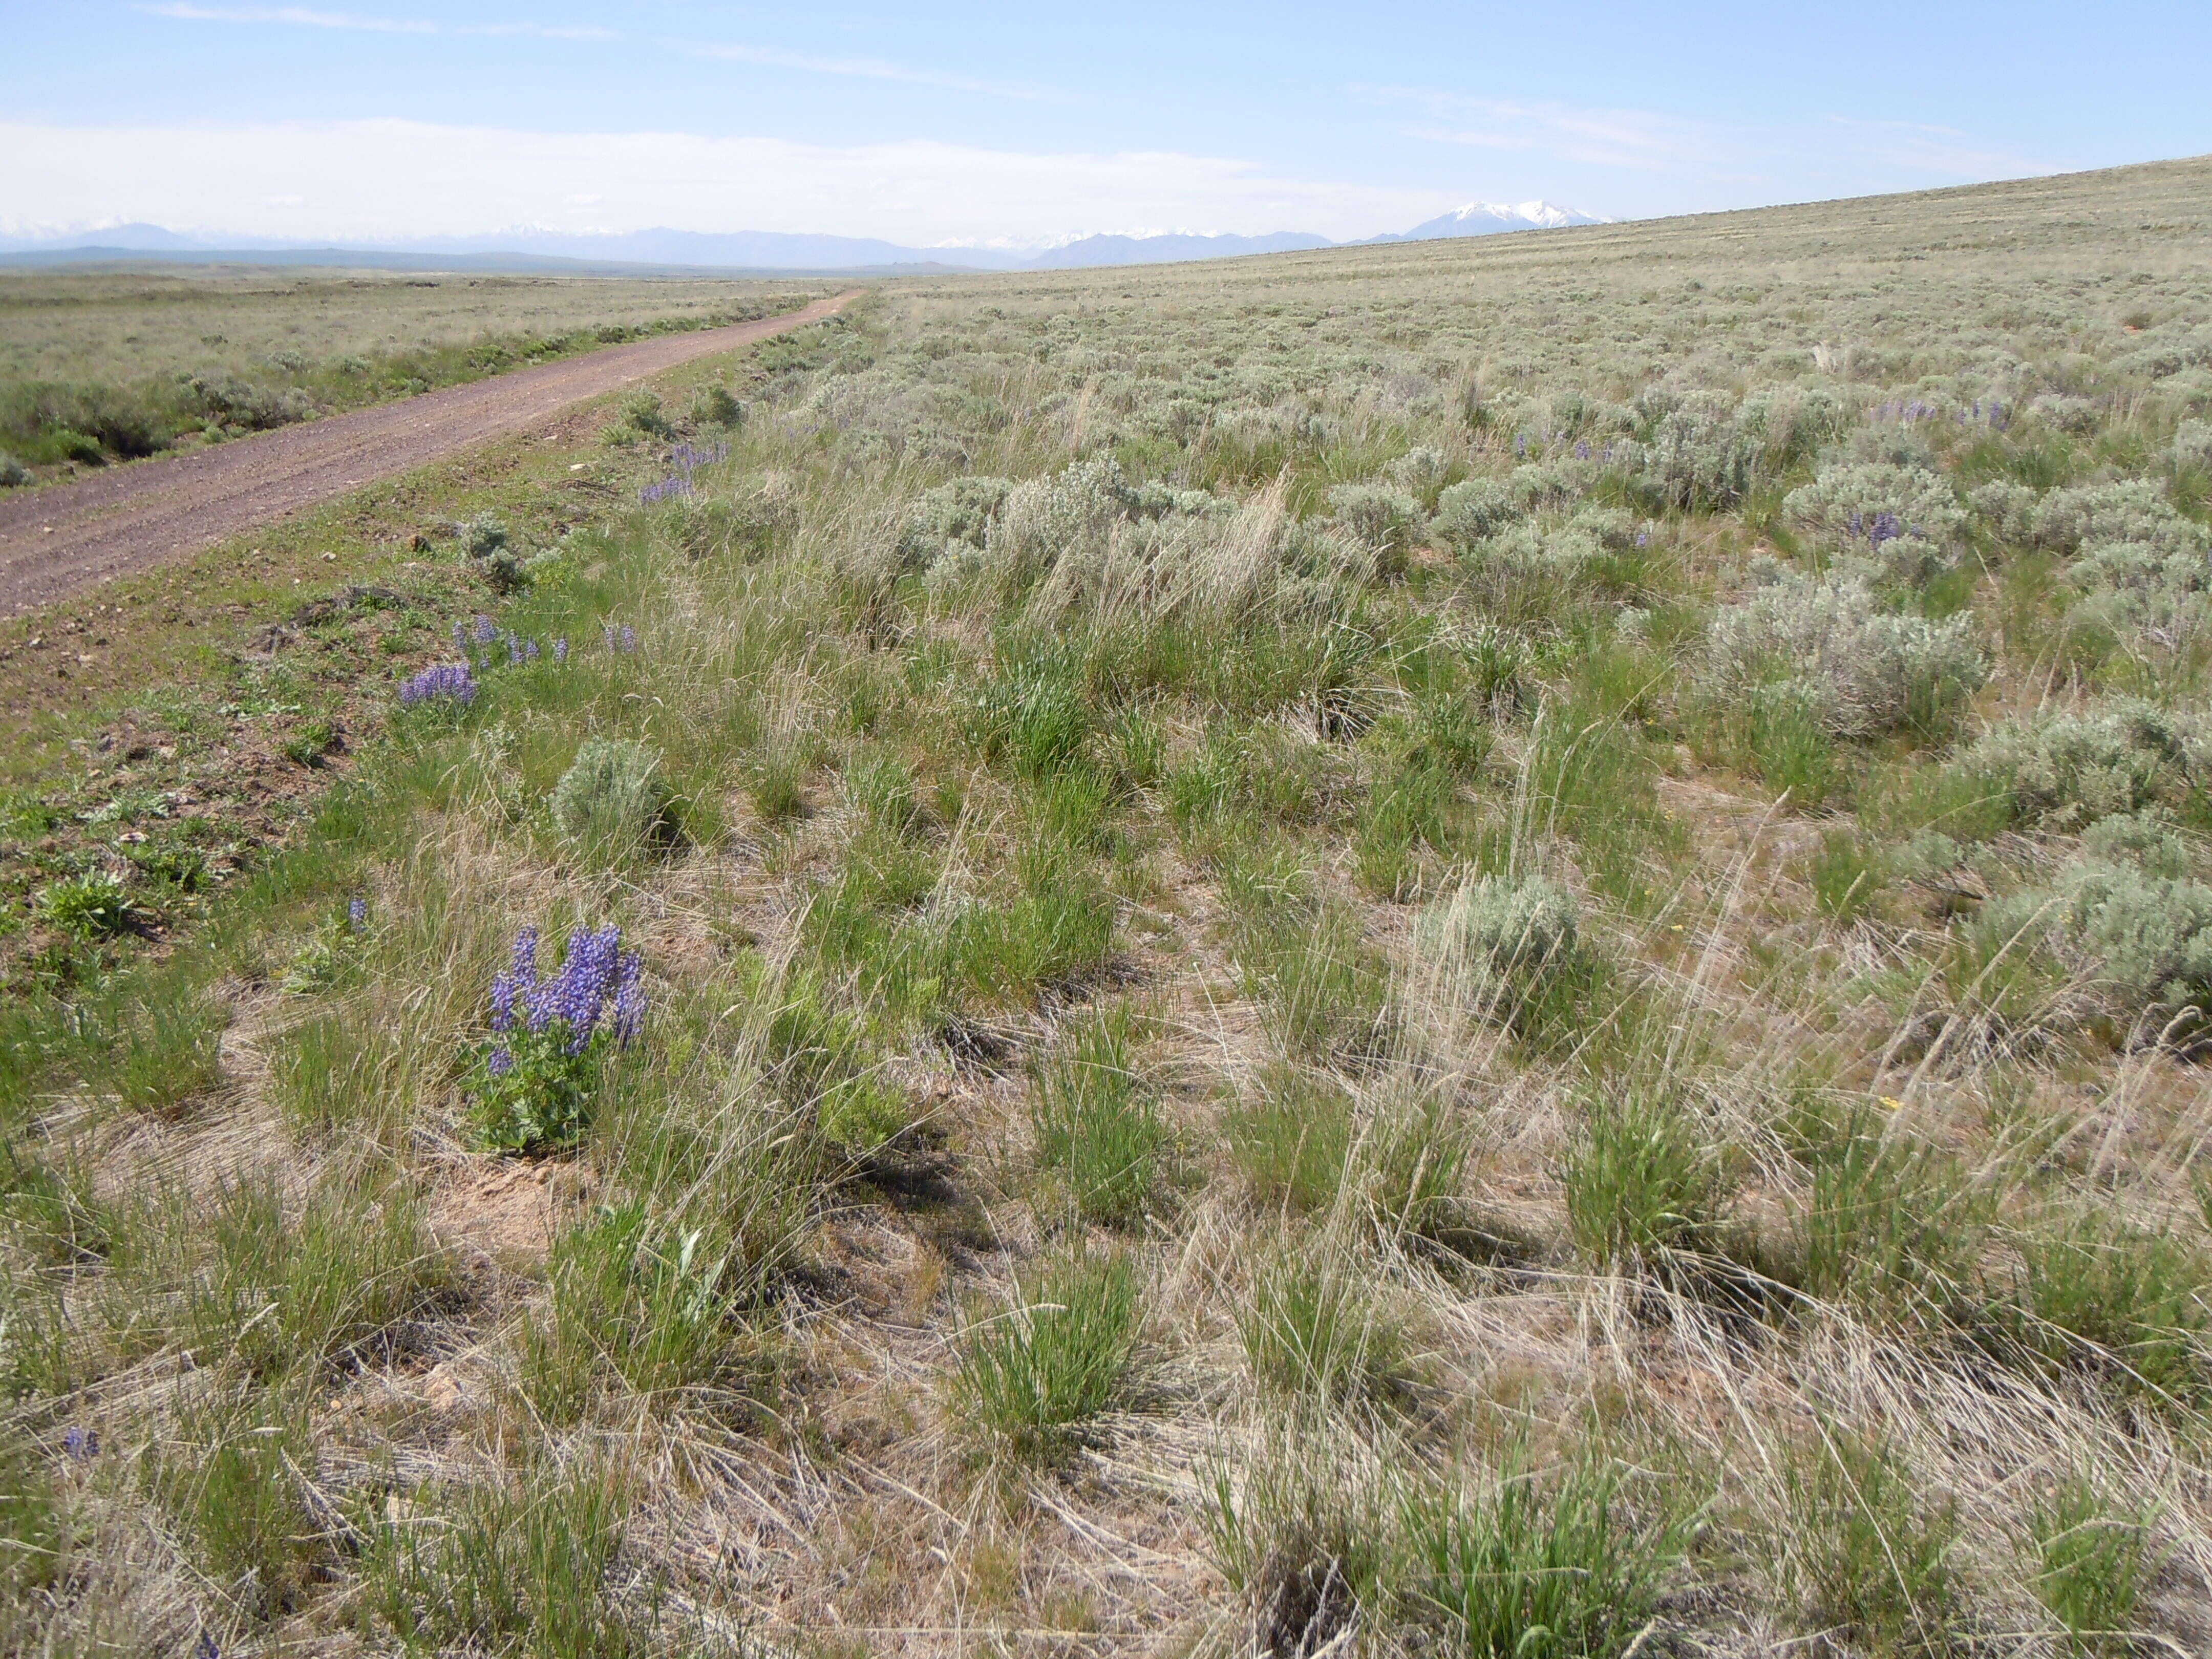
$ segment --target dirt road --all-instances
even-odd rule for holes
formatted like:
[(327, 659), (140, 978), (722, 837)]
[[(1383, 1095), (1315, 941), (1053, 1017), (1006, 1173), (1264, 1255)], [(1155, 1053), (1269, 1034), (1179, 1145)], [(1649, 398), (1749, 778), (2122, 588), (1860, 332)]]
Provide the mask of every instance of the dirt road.
[(185, 558), (228, 537), (341, 496), (350, 489), (426, 465), (545, 421), (574, 403), (613, 391), (678, 364), (794, 330), (829, 316), (855, 295), (848, 292), (776, 317), (720, 328), (659, 337), (262, 434), (228, 443), (91, 474), (70, 483), (0, 497), (0, 615), (17, 614), (83, 591), (117, 575)]

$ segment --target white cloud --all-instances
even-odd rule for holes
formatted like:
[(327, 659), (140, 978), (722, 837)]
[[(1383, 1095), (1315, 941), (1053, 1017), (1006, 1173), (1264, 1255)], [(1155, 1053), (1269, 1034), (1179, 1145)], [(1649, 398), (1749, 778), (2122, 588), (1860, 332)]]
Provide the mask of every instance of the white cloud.
[(167, 0), (162, 3), (141, 4), (136, 9), (146, 14), (178, 21), (239, 24), (272, 25), (398, 34), (522, 37), (583, 41), (605, 41), (620, 38), (614, 31), (598, 27), (548, 25), (529, 22), (491, 23), (444, 23), (437, 21), (285, 6), (206, 6), (183, 0)]
[[(542, 133), (381, 119), (326, 123), (70, 127), (0, 122), (0, 229), (73, 228), (144, 220), (185, 231), (351, 239), (472, 234), (524, 225), (570, 232), (665, 227), (703, 230), (779, 230), (881, 237), (909, 244), (1026, 244), (1136, 225), (1172, 223), (1249, 234), (1297, 228), (1342, 239), (1410, 226), (1455, 204), (1446, 193), (1276, 176), (1244, 160), (1166, 152), (1027, 153), (915, 141), (833, 148), (766, 137), (711, 137), (677, 133)], [(300, 198), (296, 207), (271, 207), (276, 198)]]

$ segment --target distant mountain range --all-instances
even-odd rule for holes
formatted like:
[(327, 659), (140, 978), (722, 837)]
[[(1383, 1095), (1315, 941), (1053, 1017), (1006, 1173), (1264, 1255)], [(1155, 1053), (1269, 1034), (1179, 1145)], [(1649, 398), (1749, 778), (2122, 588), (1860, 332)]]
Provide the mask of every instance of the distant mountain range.
[[(475, 236), (404, 239), (372, 244), (315, 244), (185, 234), (141, 222), (44, 238), (0, 236), (0, 264), (37, 265), (125, 261), (331, 265), (386, 269), (544, 271), (711, 271), (752, 274), (878, 274), (1064, 269), (1186, 261), (1347, 246), (1316, 234), (1290, 231), (1265, 235), (1092, 235), (1038, 252), (985, 248), (917, 248), (872, 239), (767, 232), (704, 233), (662, 228), (615, 234), (570, 234), (524, 228)], [(1612, 222), (1540, 200), (1516, 204), (1473, 203), (1400, 234), (1365, 239), (1366, 243), (1394, 243)]]

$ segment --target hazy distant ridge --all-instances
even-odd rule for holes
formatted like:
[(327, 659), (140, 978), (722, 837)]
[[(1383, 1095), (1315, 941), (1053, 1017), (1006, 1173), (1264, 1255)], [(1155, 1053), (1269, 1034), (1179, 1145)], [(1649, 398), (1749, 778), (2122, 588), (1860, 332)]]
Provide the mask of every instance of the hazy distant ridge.
[[(137, 223), (41, 239), (0, 235), (0, 261), (45, 263), (76, 250), (97, 256), (135, 253), (173, 259), (257, 253), (284, 255), (286, 263), (343, 264), (349, 256), (462, 260), (474, 269), (492, 269), (499, 258), (700, 269), (842, 272), (921, 266), (939, 270), (1015, 270), (1176, 262), (1346, 246), (1312, 233), (1283, 232), (1255, 236), (1172, 234), (1148, 236), (1094, 234), (1039, 253), (984, 248), (919, 248), (873, 239), (757, 231), (709, 233), (654, 228), (629, 233), (584, 234), (519, 229), (467, 236), (401, 239), (361, 244), (189, 236), (155, 225)], [(1539, 201), (1511, 205), (1475, 202), (1400, 234), (1365, 239), (1372, 242), (1396, 242), (1608, 222), (1595, 216)]]

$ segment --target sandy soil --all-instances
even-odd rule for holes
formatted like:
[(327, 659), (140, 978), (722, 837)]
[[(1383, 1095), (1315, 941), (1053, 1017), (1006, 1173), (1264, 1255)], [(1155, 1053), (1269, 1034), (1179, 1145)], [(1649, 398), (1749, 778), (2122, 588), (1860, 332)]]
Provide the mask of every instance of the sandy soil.
[(17, 614), (85, 591), (115, 576), (186, 558), (228, 536), (300, 513), (361, 486), (444, 459), (484, 441), (528, 428), (580, 401), (615, 391), (681, 363), (794, 330), (832, 313), (854, 296), (850, 292), (778, 317), (637, 342), (198, 450), (100, 471), (65, 484), (0, 498), (0, 614)]

